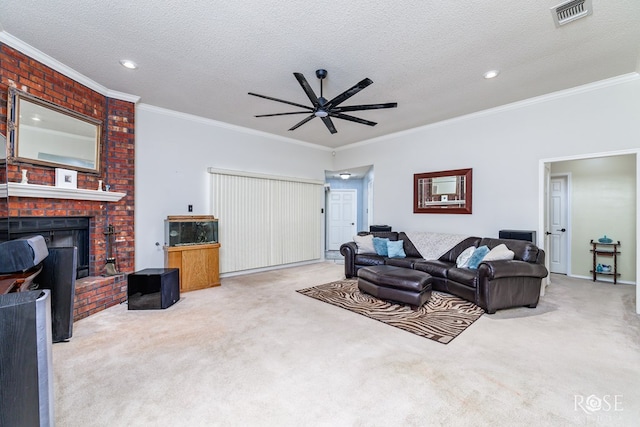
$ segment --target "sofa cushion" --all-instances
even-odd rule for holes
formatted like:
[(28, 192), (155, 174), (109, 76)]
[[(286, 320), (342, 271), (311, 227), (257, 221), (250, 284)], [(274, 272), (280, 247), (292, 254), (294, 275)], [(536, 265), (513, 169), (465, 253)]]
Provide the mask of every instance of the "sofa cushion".
[(389, 242), (389, 238), (373, 237), (373, 243), (376, 254), (383, 256), (388, 256), (387, 242)]
[(356, 254), (355, 256), (354, 263), (357, 267), (358, 265), (362, 266), (366, 266), (383, 265), (385, 264), (385, 258), (381, 256), (374, 254)]
[(534, 243), (526, 241), (509, 239), (483, 238), (480, 244), (482, 245), (486, 245), (491, 249), (499, 245), (504, 243), (508, 248), (514, 252), (514, 259), (534, 263), (538, 261), (539, 248)]
[(397, 241), (387, 241), (387, 249), (389, 258), (405, 258), (406, 256), (403, 247), (404, 242), (402, 239)]
[(467, 263), (467, 268), (472, 269), (476, 269), (483, 259), (491, 250), (485, 245), (484, 245), (477, 248), (473, 253), (469, 259)]
[(448, 280), (452, 281), (471, 287), (477, 287), (477, 279), (478, 275), (476, 269), (464, 268), (458, 268), (454, 267), (448, 270)]
[(514, 257), (514, 252), (508, 249), (505, 244), (500, 244), (489, 251), (485, 256), (482, 261), (489, 261), (508, 260), (512, 260)]
[(357, 254), (372, 253), (376, 253), (373, 243), (373, 237), (375, 237), (371, 234), (362, 236), (360, 235), (354, 236), (354, 241), (357, 246)]
[(455, 267), (455, 263), (439, 260), (419, 260), (414, 263), (413, 268), (417, 270), (426, 272), (435, 277), (447, 278), (447, 273), (450, 268)]
[(473, 253), (476, 249), (476, 247), (475, 246), (471, 246), (466, 249), (457, 257), (456, 262), (456, 267), (461, 268), (462, 268), (466, 267)]
[(412, 269), (414, 265), (417, 261), (422, 260), (422, 258), (408, 257), (404, 257), (406, 258), (388, 258), (385, 260), (385, 264), (388, 265), (402, 267)]

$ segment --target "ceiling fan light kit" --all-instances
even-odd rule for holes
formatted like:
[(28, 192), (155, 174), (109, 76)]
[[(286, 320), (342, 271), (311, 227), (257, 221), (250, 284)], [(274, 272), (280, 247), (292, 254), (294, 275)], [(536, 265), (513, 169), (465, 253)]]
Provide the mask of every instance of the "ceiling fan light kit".
[(299, 111), (269, 114), (256, 115), (255, 117), (268, 117), (301, 114), (310, 114), (288, 130), (292, 131), (296, 129), (316, 117), (321, 119), (329, 131), (333, 134), (338, 133), (331, 119), (336, 118), (370, 126), (374, 126), (378, 123), (343, 113), (348, 112), (378, 109), (397, 108), (397, 103), (366, 104), (362, 105), (338, 106), (374, 82), (367, 77), (355, 85), (328, 101), (323, 95), (323, 81), (327, 76), (328, 72), (324, 69), (317, 69), (316, 76), (320, 81), (320, 97), (317, 96), (302, 73), (293, 73), (305, 93), (311, 102), (312, 106), (309, 106), (251, 92), (247, 93), (250, 95), (295, 106), (304, 109), (304, 111)]

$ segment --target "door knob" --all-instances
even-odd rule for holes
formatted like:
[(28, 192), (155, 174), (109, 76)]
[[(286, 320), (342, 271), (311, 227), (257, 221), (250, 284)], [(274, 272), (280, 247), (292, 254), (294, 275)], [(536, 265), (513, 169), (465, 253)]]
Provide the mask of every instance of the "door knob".
[(556, 231), (566, 232), (566, 228), (563, 228)]
[(547, 232), (546, 230), (545, 235), (551, 235), (552, 233), (548, 231)]

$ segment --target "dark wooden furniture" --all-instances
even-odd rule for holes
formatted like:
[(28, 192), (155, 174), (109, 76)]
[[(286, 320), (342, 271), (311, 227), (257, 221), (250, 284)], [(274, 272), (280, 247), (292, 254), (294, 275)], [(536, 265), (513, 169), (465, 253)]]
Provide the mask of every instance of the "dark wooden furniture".
[(128, 310), (163, 309), (168, 308), (180, 299), (179, 272), (177, 268), (153, 268), (146, 269), (133, 273), (128, 276)]
[(536, 231), (532, 230), (499, 230), (499, 239), (511, 239), (528, 241), (536, 244)]
[[(621, 275), (617, 270), (617, 257), (620, 253), (618, 249), (621, 243), (619, 241), (608, 243), (602, 243), (597, 241), (591, 240), (590, 243), (592, 247), (591, 251), (593, 255), (592, 260), (592, 270), (590, 271), (593, 275), (593, 281), (596, 281), (598, 275), (613, 276), (613, 283), (617, 285), (617, 277)], [(613, 262), (612, 271), (597, 271), (597, 267), (598, 263), (597, 260), (599, 256), (611, 257)]]
[(26, 272), (2, 275), (0, 275), (0, 295), (15, 292), (28, 291), (34, 279), (42, 271), (42, 266), (32, 268)]

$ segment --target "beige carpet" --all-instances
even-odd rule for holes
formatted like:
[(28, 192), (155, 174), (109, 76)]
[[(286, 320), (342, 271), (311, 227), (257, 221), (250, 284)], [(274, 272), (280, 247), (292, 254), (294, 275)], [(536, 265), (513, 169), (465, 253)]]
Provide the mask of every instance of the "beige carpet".
[[(184, 293), (180, 302), (166, 310), (128, 311), (126, 305), (116, 306), (75, 323), (72, 341), (53, 345), (56, 426), (489, 426), (553, 426), (586, 425), (635, 426), (640, 416), (640, 321), (635, 313), (635, 287), (556, 277), (538, 308), (505, 310), (483, 316), (449, 345), (443, 345), (308, 298), (294, 290), (342, 279), (345, 266), (328, 262), (224, 279), (221, 287)], [(619, 410), (597, 409), (597, 403), (618, 395)]]
[(406, 305), (384, 301), (365, 293), (361, 292), (358, 288), (356, 279), (345, 279), (296, 291), (302, 294), (321, 301), (353, 312), (440, 343), (447, 344), (475, 322), (485, 311), (472, 303), (445, 293), (433, 291), (431, 297), (426, 303), (416, 310)]

